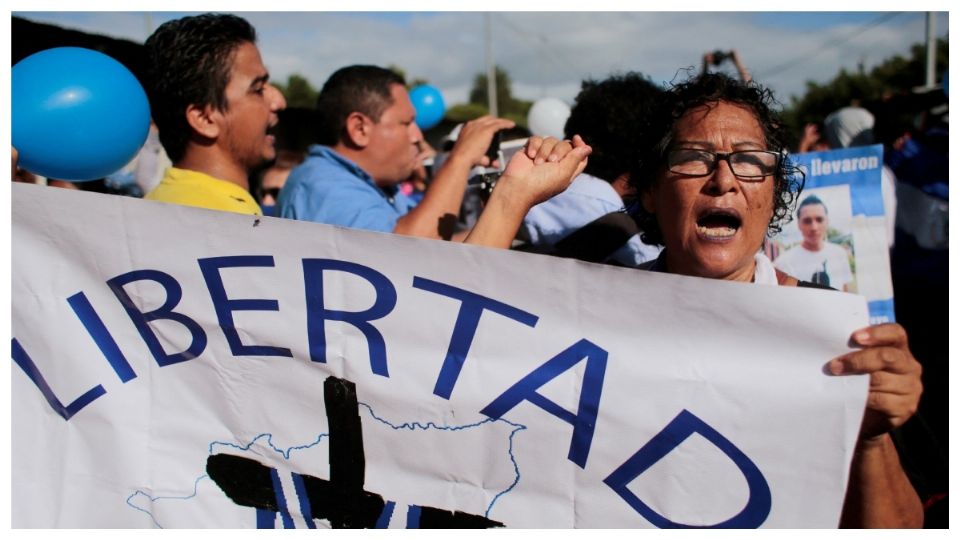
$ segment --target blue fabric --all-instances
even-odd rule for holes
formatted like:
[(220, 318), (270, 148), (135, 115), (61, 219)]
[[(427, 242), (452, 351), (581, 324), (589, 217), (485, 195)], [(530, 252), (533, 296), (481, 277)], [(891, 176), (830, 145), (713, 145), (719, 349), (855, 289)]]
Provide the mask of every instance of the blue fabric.
[[(566, 190), (550, 199), (531, 208), (523, 221), (522, 232), (531, 245), (549, 247), (601, 216), (624, 209), (623, 201), (611, 185), (605, 181), (587, 174), (578, 175)], [(616, 251), (610, 258), (624, 265), (633, 267), (657, 256), (661, 248), (643, 243), (636, 234), (623, 246)]]
[(376, 186), (372, 178), (357, 165), (326, 146), (312, 145), (304, 162), (292, 170), (279, 195), (277, 215), (281, 217), (383, 232), (393, 232), (398, 219), (415, 207), (415, 202), (394, 187), (389, 192)]
[(913, 139), (907, 139), (900, 150), (892, 150), (885, 155), (885, 160), (887, 164), (895, 173), (899, 181), (908, 183), (920, 189), (931, 196), (937, 197), (945, 201), (949, 201), (949, 158), (946, 149), (946, 143), (947, 133), (941, 129), (932, 129), (926, 135), (926, 139), (936, 143), (939, 149), (933, 147), (921, 141)]

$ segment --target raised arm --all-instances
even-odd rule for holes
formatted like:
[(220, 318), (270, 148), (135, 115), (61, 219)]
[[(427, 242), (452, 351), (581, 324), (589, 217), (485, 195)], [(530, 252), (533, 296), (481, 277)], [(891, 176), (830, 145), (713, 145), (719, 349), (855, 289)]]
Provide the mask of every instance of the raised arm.
[(513, 121), (491, 116), (484, 116), (465, 124), (447, 160), (434, 177), (421, 202), (407, 214), (398, 220), (394, 232), (414, 236), (450, 239), (453, 230), (452, 226), (459, 214), (470, 171), (476, 165), (487, 166), (491, 164), (485, 154), (496, 132), (515, 126)]
[(844, 528), (898, 528), (921, 527), (923, 523), (923, 510), (921, 502), (903, 469), (889, 432), (903, 424), (916, 412), (922, 390), (921, 367), (909, 350), (905, 330), (899, 324), (884, 324), (861, 329), (853, 334), (852, 342), (865, 348), (832, 360), (828, 366), (834, 375), (859, 374), (870, 374), (870, 387), (866, 410), (859, 439), (851, 467), (850, 479), (840, 523)]
[(730, 53), (732, 62), (737, 70), (740, 77), (743, 82), (746, 83), (750, 82), (752, 80), (752, 76), (742, 63), (740, 56), (737, 50), (731, 50)]
[(574, 136), (572, 143), (551, 138), (531, 137), (523, 151), (515, 154), (497, 183), (483, 211), (466, 239), (466, 243), (502, 248), (509, 248), (528, 210), (537, 204), (563, 191), (584, 168), (591, 149), (579, 136)]

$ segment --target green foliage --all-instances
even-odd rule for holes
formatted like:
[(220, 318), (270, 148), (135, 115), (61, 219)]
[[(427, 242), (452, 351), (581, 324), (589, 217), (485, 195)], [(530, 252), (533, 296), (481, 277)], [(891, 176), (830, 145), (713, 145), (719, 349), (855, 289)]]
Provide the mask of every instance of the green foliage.
[(288, 107), (307, 108), (314, 108), (319, 91), (313, 87), (307, 79), (298, 74), (292, 74), (288, 77), (286, 85), (278, 83), (273, 83), (283, 94), (286, 100)]
[[(887, 59), (867, 73), (852, 73), (842, 70), (829, 82), (821, 84), (810, 81), (806, 82), (806, 92), (801, 98), (791, 97), (791, 105), (785, 109), (783, 117), (791, 132), (800, 133), (804, 125), (811, 122), (821, 122), (830, 113), (840, 108), (857, 103), (864, 104), (878, 101), (893, 95), (908, 92), (915, 87), (923, 85), (925, 80), (926, 50), (925, 44), (916, 44), (911, 47), (909, 58), (897, 55)], [(939, 77), (948, 68), (948, 39), (938, 39), (937, 44), (937, 61), (935, 70)]]
[[(533, 102), (518, 99), (512, 96), (512, 81), (508, 73), (497, 65), (495, 68), (497, 101), (498, 112), (499, 116), (513, 120), (519, 125), (526, 127), (526, 116)], [(488, 103), (488, 94), (487, 89), (488, 79), (486, 73), (480, 73), (475, 76), (472, 88), (469, 95), (469, 103), (483, 106), (485, 111)]]
[(409, 80), (406, 71), (398, 66), (393, 64), (392, 64), (387, 67), (387, 69), (401, 76), (406, 82), (406, 87), (408, 91), (418, 86), (429, 84), (429, 80), (422, 78), (414, 78), (413, 80)]
[(395, 73), (400, 76), (406, 80), (407, 75), (405, 70), (394, 64), (390, 64), (385, 68)]
[(457, 104), (448, 108), (445, 113), (445, 120), (456, 123), (460, 123), (469, 121), (484, 115), (488, 114), (488, 110), (485, 104), (468, 103), (466, 104)]

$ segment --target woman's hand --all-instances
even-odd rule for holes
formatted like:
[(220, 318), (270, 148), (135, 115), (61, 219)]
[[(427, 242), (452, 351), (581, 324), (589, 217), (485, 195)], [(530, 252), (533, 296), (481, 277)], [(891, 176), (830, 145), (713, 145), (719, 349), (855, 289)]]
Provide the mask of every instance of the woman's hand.
[(591, 148), (578, 135), (570, 142), (549, 138), (531, 137), (523, 150), (514, 154), (496, 185), (476, 224), (467, 237), (465, 243), (501, 248), (509, 248), (526, 214), (531, 207), (565, 190), (576, 176), (584, 170)]
[(891, 430), (902, 425), (916, 412), (922, 391), (921, 374), (922, 368), (909, 350), (906, 332), (902, 326), (892, 323), (867, 327), (853, 333), (850, 341), (865, 348), (833, 359), (827, 366), (833, 375), (870, 374), (870, 385), (865, 416), (861, 428), (860, 438), (865, 442), (877, 439)]
[(522, 151), (516, 153), (508, 164), (497, 185), (511, 186), (511, 196), (517, 202), (531, 207), (565, 190), (576, 176), (582, 172), (586, 165), (591, 149), (578, 134), (570, 141), (561, 141), (551, 137), (543, 138), (535, 136), (530, 138)]

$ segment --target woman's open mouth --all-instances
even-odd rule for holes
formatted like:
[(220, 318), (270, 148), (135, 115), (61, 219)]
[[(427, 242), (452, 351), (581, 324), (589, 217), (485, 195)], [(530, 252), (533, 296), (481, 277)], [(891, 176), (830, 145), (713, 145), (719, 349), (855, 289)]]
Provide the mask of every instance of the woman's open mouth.
[(742, 222), (738, 212), (732, 209), (723, 209), (713, 208), (702, 211), (697, 220), (697, 234), (707, 239), (715, 239), (719, 240), (731, 238), (735, 235), (741, 226)]

